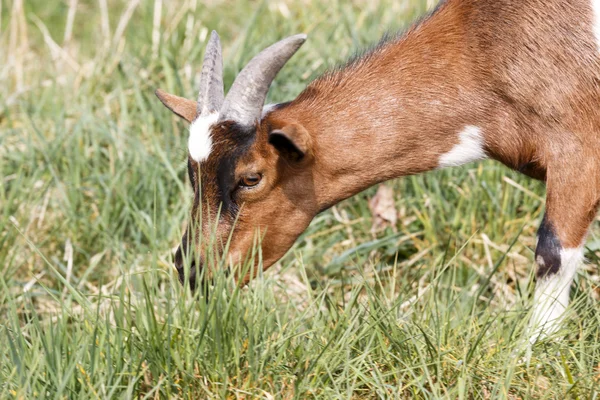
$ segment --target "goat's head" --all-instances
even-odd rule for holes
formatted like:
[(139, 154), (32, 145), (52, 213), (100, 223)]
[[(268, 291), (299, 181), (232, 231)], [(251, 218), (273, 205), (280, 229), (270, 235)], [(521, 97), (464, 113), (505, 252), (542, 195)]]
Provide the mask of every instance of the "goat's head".
[[(197, 101), (188, 100), (157, 90), (156, 94), (166, 107), (190, 123), (188, 170), (194, 193), (194, 199), (189, 225), (174, 259), (182, 282), (184, 278), (184, 259), (190, 260), (190, 286), (194, 287), (197, 275), (205, 267), (204, 278), (210, 277), (214, 263), (207, 259), (209, 253), (223, 256), (229, 266), (245, 261), (256, 243), (260, 243), (263, 268), (267, 268), (284, 255), (318, 212), (312, 188), (310, 137), (303, 127), (288, 118), (277, 118), (277, 106), (269, 108), (269, 118), (264, 118), (263, 106), (269, 86), (279, 71), (305, 40), (305, 35), (292, 36), (269, 47), (256, 56), (241, 72), (225, 98), (223, 86), (221, 50), (218, 35), (213, 32), (207, 46), (201, 74), (199, 96)], [(238, 276), (245, 282), (250, 275)]]

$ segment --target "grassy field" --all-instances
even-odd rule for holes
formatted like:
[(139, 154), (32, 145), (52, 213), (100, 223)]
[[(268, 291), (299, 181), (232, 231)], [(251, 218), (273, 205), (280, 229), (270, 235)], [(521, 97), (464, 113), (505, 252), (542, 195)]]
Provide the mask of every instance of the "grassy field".
[(218, 276), (207, 300), (195, 298), (179, 284), (171, 259), (189, 209), (190, 191), (185, 172), (187, 129), (152, 95), (156, 87), (193, 99), (206, 38), (212, 28), (220, 33), (224, 47), (226, 86), (258, 50), (291, 33), (306, 32), (310, 39), (279, 75), (270, 92), (271, 102), (293, 98), (312, 79), (389, 31), (403, 28), (435, 2), (379, 0), (226, 1), (0, 0), (0, 399), (71, 398), (303, 398), (512, 398), (597, 398), (600, 392), (599, 229), (595, 223), (585, 252), (590, 264), (578, 275), (568, 322), (563, 329), (534, 347), (529, 357), (523, 357), (522, 337), (531, 303), (535, 233), (543, 211), (544, 187), (491, 161), (390, 182), (399, 222), (374, 233), (368, 201), (376, 192), (375, 187), (318, 216), (285, 259), (241, 290), (228, 278)]

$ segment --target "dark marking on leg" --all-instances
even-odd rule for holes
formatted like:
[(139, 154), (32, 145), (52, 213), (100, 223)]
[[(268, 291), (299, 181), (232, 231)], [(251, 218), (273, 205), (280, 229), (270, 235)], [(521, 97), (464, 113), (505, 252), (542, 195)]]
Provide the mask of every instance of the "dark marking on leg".
[(558, 273), (561, 267), (561, 254), (560, 254), (562, 247), (553, 227), (551, 222), (548, 221), (545, 214), (538, 231), (538, 242), (535, 254), (535, 259), (538, 265), (537, 274), (537, 278), (540, 278)]

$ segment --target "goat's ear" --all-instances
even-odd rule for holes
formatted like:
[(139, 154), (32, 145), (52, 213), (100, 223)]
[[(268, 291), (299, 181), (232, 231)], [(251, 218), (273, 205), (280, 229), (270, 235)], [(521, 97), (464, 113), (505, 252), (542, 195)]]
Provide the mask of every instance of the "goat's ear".
[(269, 143), (274, 146), (277, 151), (282, 155), (292, 161), (299, 161), (305, 158), (310, 151), (310, 136), (304, 127), (294, 124), (292, 125), (288, 125), (282, 128), (271, 131), (269, 135)]
[(155, 92), (156, 95), (163, 104), (170, 110), (177, 115), (183, 118), (190, 123), (195, 120), (197, 113), (197, 102), (173, 95), (165, 92), (159, 89), (158, 88)]

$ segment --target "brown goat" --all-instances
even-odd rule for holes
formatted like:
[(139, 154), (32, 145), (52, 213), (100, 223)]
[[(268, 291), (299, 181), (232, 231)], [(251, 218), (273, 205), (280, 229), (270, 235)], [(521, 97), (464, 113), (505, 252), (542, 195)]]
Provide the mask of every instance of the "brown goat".
[[(189, 171), (195, 194), (192, 217), (203, 222), (188, 231), (175, 259), (181, 273), (184, 252), (190, 246), (197, 260), (190, 276), (193, 280), (207, 250), (196, 242), (187, 244), (190, 235), (206, 242), (211, 234), (217, 237), (219, 253), (231, 234), (227, 255), (234, 264), (246, 258), (257, 231), (261, 231), (262, 267), (267, 268), (283, 256), (317, 213), (375, 184), (391, 179), (490, 157), (547, 184), (546, 213), (539, 230), (536, 260), (538, 266), (532, 337), (554, 330), (568, 303), (570, 286), (583, 257), (583, 246), (588, 229), (597, 212), (600, 191), (600, 0), (448, 0), (403, 35), (385, 42), (355, 60), (316, 79), (292, 102), (262, 108), (268, 88), (278, 71), (304, 41), (303, 34), (288, 38), (263, 51), (243, 70), (224, 99), (220, 47), (216, 33), (211, 37), (203, 68), (200, 97), (197, 102), (156, 91), (159, 98), (170, 109), (191, 123)], [(218, 218), (217, 233), (211, 233), (210, 223)]]

